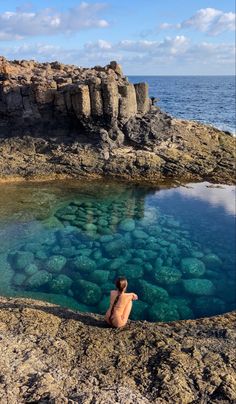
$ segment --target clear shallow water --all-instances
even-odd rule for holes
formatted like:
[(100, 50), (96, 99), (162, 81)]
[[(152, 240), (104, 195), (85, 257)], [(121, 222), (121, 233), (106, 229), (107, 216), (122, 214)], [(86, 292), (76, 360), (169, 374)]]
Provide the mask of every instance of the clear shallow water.
[(235, 91), (235, 76), (130, 76), (129, 79), (132, 82), (148, 81), (150, 95), (160, 99), (157, 105), (171, 115), (176, 117), (199, 121), (204, 123), (211, 124), (220, 129), (235, 134), (236, 130)]
[(134, 302), (132, 313), (132, 319), (144, 319), (152, 321), (167, 321), (208, 316), (236, 309), (235, 244), (235, 188), (230, 186), (213, 187), (206, 183), (194, 184), (173, 188), (160, 188), (113, 183), (93, 182), (80, 183), (67, 181), (47, 184), (20, 184), (2, 185), (0, 191), (0, 295), (32, 297), (45, 300), (83, 311), (103, 313), (107, 310), (110, 291), (117, 276), (125, 275), (128, 279), (130, 291), (137, 292), (140, 301)]

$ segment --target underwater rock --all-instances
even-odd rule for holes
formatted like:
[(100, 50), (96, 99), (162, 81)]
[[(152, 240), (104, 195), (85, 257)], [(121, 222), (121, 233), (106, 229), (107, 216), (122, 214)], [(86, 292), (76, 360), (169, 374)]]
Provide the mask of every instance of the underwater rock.
[(185, 291), (191, 294), (196, 295), (212, 295), (215, 293), (215, 289), (214, 285), (210, 280), (206, 279), (200, 279), (196, 278), (198, 279), (191, 279), (183, 280), (183, 284)]
[(212, 254), (208, 254), (203, 257), (202, 260), (205, 264), (206, 268), (212, 270), (217, 270), (221, 268), (222, 264), (222, 262), (220, 258), (215, 254), (211, 253)]
[(33, 263), (28, 265), (24, 268), (25, 275), (26, 273), (28, 276), (33, 274), (37, 272), (39, 269), (37, 265)]
[(14, 255), (13, 262), (14, 262), (14, 266), (16, 269), (23, 270), (27, 265), (31, 264), (34, 260), (34, 256), (32, 252), (23, 251), (19, 251)]
[(170, 298), (169, 301), (170, 303), (176, 306), (177, 309), (180, 316), (180, 319), (192, 319), (195, 317), (193, 312), (191, 308), (189, 307), (190, 299), (188, 299), (180, 297)]
[(48, 256), (47, 251), (46, 251), (42, 249), (38, 250), (35, 254), (35, 258), (36, 258), (40, 260), (47, 260), (48, 258)]
[(180, 251), (177, 245), (173, 243), (169, 244), (168, 248), (168, 252), (169, 254), (172, 258), (174, 257), (178, 257), (180, 253)]
[(95, 224), (91, 223), (87, 223), (84, 225), (84, 229), (89, 232), (96, 232), (97, 230), (97, 226)]
[(148, 310), (148, 319), (151, 321), (159, 321), (163, 322), (168, 321), (174, 321), (179, 319), (179, 314), (175, 305), (168, 302), (169, 303), (161, 302), (157, 302), (159, 303), (154, 303)]
[(198, 277), (202, 276), (205, 272), (205, 266), (203, 262), (196, 258), (188, 257), (187, 258), (183, 258), (181, 261), (181, 270), (183, 274), (189, 277)]
[(196, 258), (201, 259), (205, 256), (204, 255), (203, 253), (199, 251), (194, 251), (193, 249), (191, 256), (192, 254), (192, 257)]
[(14, 285), (18, 286), (22, 286), (24, 283), (26, 279), (26, 275), (23, 273), (16, 273), (13, 279), (13, 281)]
[(56, 273), (61, 272), (61, 271), (65, 265), (67, 261), (65, 257), (61, 255), (54, 255), (50, 257), (49, 258), (46, 263), (46, 269), (50, 272)]
[(139, 265), (127, 264), (125, 266), (118, 268), (117, 273), (118, 276), (123, 276), (127, 278), (128, 280), (131, 279), (135, 279), (142, 278), (143, 276), (143, 269)]
[(89, 274), (88, 280), (97, 284), (103, 284), (107, 282), (109, 278), (110, 273), (109, 271), (101, 270), (96, 270)]
[(87, 305), (95, 305), (100, 301), (102, 296), (102, 292), (100, 287), (94, 283), (80, 279), (76, 281), (75, 281), (73, 285), (74, 296), (75, 296), (77, 300)]
[(26, 280), (25, 285), (28, 288), (36, 289), (46, 284), (52, 280), (52, 274), (46, 271), (46, 270), (42, 270), (32, 275)]
[(154, 277), (155, 280), (159, 283), (165, 285), (175, 284), (178, 283), (178, 282), (182, 276), (181, 272), (177, 269), (173, 267), (162, 266), (164, 267), (159, 267), (155, 268)]
[(135, 228), (135, 221), (132, 219), (125, 219), (120, 222), (119, 226), (122, 231), (129, 232), (133, 231)]
[(73, 260), (73, 265), (75, 269), (82, 273), (90, 273), (96, 270), (96, 262), (86, 256), (79, 256)]
[(42, 246), (40, 246), (42, 245), (34, 242), (31, 242), (24, 245), (24, 251), (35, 253), (39, 250), (40, 250)]
[(225, 302), (219, 298), (213, 297), (203, 296), (205, 297), (200, 297), (195, 299), (193, 307), (194, 307), (194, 311), (197, 317), (213, 316), (219, 314), (221, 314), (225, 312), (226, 308)]
[(98, 305), (98, 309), (99, 313), (104, 314), (105, 314), (108, 309), (110, 305), (110, 297), (108, 296), (104, 296), (101, 301), (100, 301)]
[(139, 288), (138, 294), (139, 294), (141, 299), (150, 304), (153, 304), (154, 301), (164, 301), (168, 300), (169, 294), (168, 296), (168, 292), (163, 288), (152, 284), (148, 282), (143, 280), (139, 280), (138, 284)]
[(122, 253), (122, 252), (126, 247), (125, 243), (121, 240), (114, 240), (104, 245), (104, 249), (106, 253), (109, 257), (114, 258), (119, 257)]
[(108, 242), (113, 241), (113, 236), (109, 235), (104, 235), (100, 237), (99, 241), (102, 243), (110, 243)]
[(101, 289), (104, 293), (105, 294), (110, 294), (111, 289), (112, 290), (115, 290), (115, 286), (114, 283), (110, 282), (107, 282), (105, 283), (101, 285), (100, 284)]
[(70, 288), (72, 284), (72, 279), (67, 276), (68, 275), (61, 274), (56, 277), (52, 279), (49, 283), (49, 287), (51, 292), (53, 293), (60, 294), (66, 293)]
[(134, 238), (141, 239), (147, 239), (148, 237), (147, 233), (142, 230), (137, 229), (133, 231), (132, 234)]
[(107, 267), (111, 270), (115, 270), (119, 269), (119, 268), (124, 266), (126, 264), (127, 260), (122, 257), (123, 258), (116, 258), (110, 262), (109, 266)]
[(140, 300), (138, 300), (133, 302), (132, 309), (130, 317), (133, 320), (145, 320), (146, 318), (146, 311), (148, 307), (148, 304)]

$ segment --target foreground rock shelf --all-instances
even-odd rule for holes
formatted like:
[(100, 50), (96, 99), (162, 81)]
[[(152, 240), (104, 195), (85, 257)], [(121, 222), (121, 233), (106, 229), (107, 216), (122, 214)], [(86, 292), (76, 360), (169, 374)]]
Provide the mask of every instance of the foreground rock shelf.
[(107, 328), (101, 316), (76, 312), (47, 303), (26, 299), (14, 299), (0, 298), (0, 395), (2, 402), (21, 403), (71, 403), (75, 402), (88, 403), (177, 403), (183, 404), (207, 402), (216, 403), (233, 403), (236, 399), (236, 362), (235, 357), (236, 323), (236, 312), (210, 318), (166, 323), (131, 322), (123, 331)]
[(0, 56), (0, 180), (52, 178), (87, 176), (111, 176), (132, 180), (157, 182), (167, 178), (177, 178), (183, 180), (198, 180), (203, 179), (217, 182), (234, 183), (235, 139), (229, 134), (200, 123), (174, 119), (153, 105), (148, 95), (148, 87), (146, 83), (138, 83), (134, 85), (123, 75), (121, 67), (114, 61), (105, 67), (97, 66), (90, 69), (57, 63), (38, 63), (34, 61), (8, 61)]

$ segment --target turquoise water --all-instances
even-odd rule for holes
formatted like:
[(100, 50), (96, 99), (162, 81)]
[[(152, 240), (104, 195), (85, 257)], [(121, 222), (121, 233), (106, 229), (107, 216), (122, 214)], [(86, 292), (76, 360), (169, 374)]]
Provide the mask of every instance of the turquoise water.
[(201, 317), (223, 313), (236, 308), (235, 245), (235, 189), (231, 186), (212, 186), (208, 183), (190, 184), (186, 186), (160, 187), (122, 184), (117, 182), (88, 181), (84, 183), (72, 181), (65, 182), (0, 185), (0, 294), (8, 296), (20, 296), (37, 298), (87, 312), (105, 313), (109, 303), (109, 295), (117, 276), (127, 276), (130, 290), (138, 294), (139, 300), (133, 304), (132, 318), (153, 321), (168, 321)]

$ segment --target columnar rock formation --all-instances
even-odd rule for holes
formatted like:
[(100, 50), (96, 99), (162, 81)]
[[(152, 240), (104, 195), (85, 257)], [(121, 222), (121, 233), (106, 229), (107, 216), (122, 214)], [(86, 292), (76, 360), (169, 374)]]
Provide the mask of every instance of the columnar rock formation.
[(132, 84), (123, 76), (121, 66), (114, 61), (105, 67), (97, 66), (89, 69), (55, 62), (51, 63), (38, 63), (26, 60), (10, 62), (0, 56), (0, 179), (16, 177), (25, 178), (89, 175), (98, 176), (107, 175), (137, 180), (159, 181), (164, 178), (171, 177), (187, 180), (202, 179), (224, 182), (234, 182), (235, 140), (232, 136), (209, 126), (197, 123), (174, 119), (151, 104), (146, 83)]
[[(29, 123), (36, 125), (39, 120), (41, 125), (49, 123), (49, 129), (53, 119), (55, 128), (57, 120), (61, 121), (63, 116), (65, 128), (65, 118), (78, 120), (78, 123), (91, 121), (100, 119), (108, 123), (113, 122), (118, 119), (124, 124), (130, 118), (138, 114), (142, 115), (150, 111), (150, 100), (148, 96), (148, 88), (146, 83), (132, 84), (123, 76), (121, 68), (116, 62), (112, 62), (104, 68), (97, 66), (92, 69), (87, 69), (55, 63), (37, 63), (33, 61), (17, 61), (9, 62), (4, 58), (0, 58), (0, 81), (1, 85), (0, 98), (0, 116), (4, 119), (9, 132), (9, 118), (21, 125), (22, 131), (27, 128), (33, 134), (35, 128), (29, 128)], [(1, 127), (4, 128), (4, 122)]]

